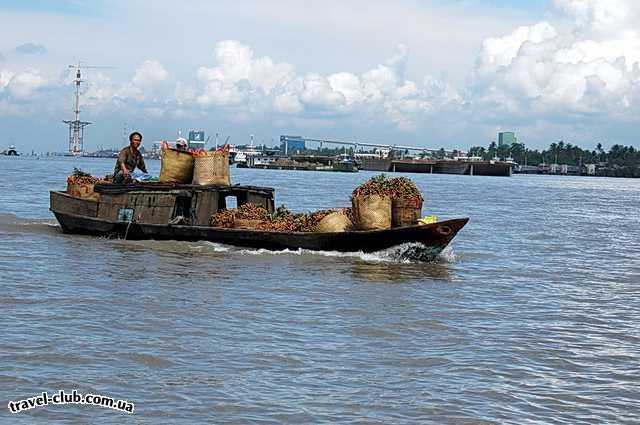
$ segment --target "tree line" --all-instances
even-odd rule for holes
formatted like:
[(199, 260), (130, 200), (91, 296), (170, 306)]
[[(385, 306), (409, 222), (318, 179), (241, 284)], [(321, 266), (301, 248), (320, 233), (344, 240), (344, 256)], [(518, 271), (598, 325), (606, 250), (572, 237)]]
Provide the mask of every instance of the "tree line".
[(640, 166), (640, 151), (631, 146), (626, 146), (615, 144), (608, 151), (604, 150), (602, 144), (598, 143), (593, 150), (584, 149), (570, 143), (560, 142), (550, 144), (549, 148), (540, 151), (536, 149), (529, 149), (522, 143), (498, 146), (494, 141), (487, 148), (475, 146), (469, 150), (469, 155), (481, 157), (486, 160), (497, 158), (502, 159), (511, 158), (520, 165), (534, 165), (555, 163), (579, 166), (587, 164), (597, 164), (605, 166)]

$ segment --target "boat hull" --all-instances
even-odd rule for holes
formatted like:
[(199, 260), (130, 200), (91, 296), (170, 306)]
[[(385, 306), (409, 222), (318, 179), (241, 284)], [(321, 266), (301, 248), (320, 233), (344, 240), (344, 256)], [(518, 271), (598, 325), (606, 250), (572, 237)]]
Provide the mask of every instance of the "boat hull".
[(466, 162), (452, 161), (437, 161), (433, 167), (433, 173), (442, 174), (459, 174), (461, 175), (466, 174), (469, 166)]
[(375, 252), (406, 243), (420, 243), (427, 247), (434, 256), (441, 252), (464, 226), (468, 222), (467, 218), (444, 221), (427, 225), (419, 225), (376, 231), (359, 231), (328, 233), (284, 232), (218, 228), (203, 226), (146, 224), (140, 223), (123, 223), (111, 222), (89, 217), (53, 211), (64, 233), (125, 238), (138, 240), (143, 239), (191, 241), (208, 241), (238, 246), (274, 250), (292, 250), (303, 249), (323, 251), (358, 252)]

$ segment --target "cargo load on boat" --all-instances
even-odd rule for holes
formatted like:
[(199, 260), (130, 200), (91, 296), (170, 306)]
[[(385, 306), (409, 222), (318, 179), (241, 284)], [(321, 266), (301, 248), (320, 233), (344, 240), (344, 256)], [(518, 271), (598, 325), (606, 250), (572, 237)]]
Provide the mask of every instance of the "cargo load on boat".
[[(206, 240), (240, 246), (271, 249), (299, 249), (372, 252), (407, 243), (421, 243), (431, 257), (438, 254), (467, 222), (466, 218), (441, 221), (423, 219), (419, 222), (423, 198), (411, 181), (375, 177), (352, 192), (352, 207), (328, 209), (311, 212), (293, 212), (284, 206), (275, 208), (274, 189), (265, 187), (219, 184), (186, 184), (162, 182), (135, 182), (127, 184), (114, 184), (107, 178), (100, 178), (77, 174), (70, 177), (68, 191), (50, 191), (51, 208), (64, 232), (137, 239)], [(233, 198), (234, 208), (229, 208), (229, 198)], [(86, 188), (83, 193), (77, 189), (76, 184)]]

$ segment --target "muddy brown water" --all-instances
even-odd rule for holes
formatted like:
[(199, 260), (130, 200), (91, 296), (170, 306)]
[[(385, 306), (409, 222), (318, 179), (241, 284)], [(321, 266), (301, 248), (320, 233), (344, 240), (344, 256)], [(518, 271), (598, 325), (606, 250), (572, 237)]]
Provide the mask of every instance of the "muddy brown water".
[[(0, 420), (24, 424), (54, 421), (65, 423), (534, 423), (637, 423), (639, 413), (640, 341), (640, 180), (542, 176), (484, 177), (409, 174), (425, 193), (424, 215), (435, 214), (442, 218), (471, 217), (470, 221), (436, 263), (405, 262), (402, 249), (370, 254), (357, 254), (248, 250), (204, 242), (197, 243), (112, 240), (62, 234), (48, 209), (48, 190), (62, 188), (73, 166), (101, 175), (113, 169), (112, 160), (56, 158), (38, 160), (22, 157), (0, 159), (4, 177), (0, 182), (0, 326), (0, 401), (4, 402)], [(326, 173), (232, 169), (232, 182), (276, 187), (277, 201), (297, 211), (348, 205), (349, 191), (374, 173)], [(61, 389), (106, 395), (135, 402), (135, 412), (129, 416), (108, 409), (88, 406), (49, 406), (10, 416), (7, 402)], [(160, 165), (150, 160), (149, 168), (157, 173)]]

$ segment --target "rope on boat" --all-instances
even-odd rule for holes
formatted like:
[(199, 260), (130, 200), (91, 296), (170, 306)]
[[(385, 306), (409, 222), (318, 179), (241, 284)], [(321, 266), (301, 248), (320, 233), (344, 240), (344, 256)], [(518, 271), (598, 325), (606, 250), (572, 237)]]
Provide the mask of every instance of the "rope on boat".
[(133, 221), (132, 219), (128, 224), (125, 232), (124, 239), (125, 241), (127, 238), (130, 226)]
[(132, 223), (136, 222), (137, 220), (140, 216), (139, 216), (135, 218), (134, 218), (128, 222), (128, 224), (125, 232), (124, 239), (125, 240), (126, 240), (128, 235), (129, 229)]

